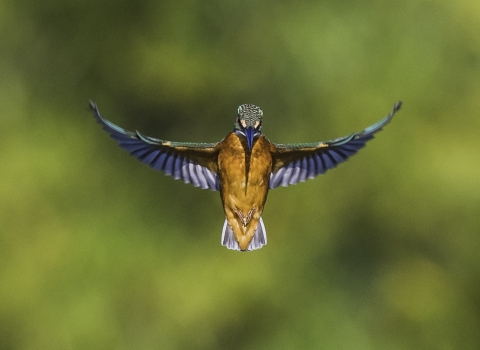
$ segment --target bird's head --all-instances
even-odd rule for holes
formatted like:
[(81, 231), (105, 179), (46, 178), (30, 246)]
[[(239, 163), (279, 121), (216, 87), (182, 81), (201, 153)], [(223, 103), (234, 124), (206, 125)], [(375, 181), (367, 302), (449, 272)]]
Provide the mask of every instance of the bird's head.
[(254, 137), (261, 134), (261, 129), (263, 112), (260, 107), (252, 104), (243, 104), (238, 107), (237, 119), (235, 124), (234, 131), (239, 132), (246, 137), (249, 150), (250, 152), (252, 149)]

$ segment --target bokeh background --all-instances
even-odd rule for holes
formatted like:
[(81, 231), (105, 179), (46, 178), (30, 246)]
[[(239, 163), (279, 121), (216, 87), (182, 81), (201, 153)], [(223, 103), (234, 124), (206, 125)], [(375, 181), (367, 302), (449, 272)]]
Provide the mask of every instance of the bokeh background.
[[(476, 349), (480, 348), (480, 167), (479, 163), (480, 95), (480, 4), (479, 0), (332, 1), (245, 1), (20, 0), (0, 2), (0, 349)], [(308, 142), (326, 140), (356, 132), (386, 116), (397, 99), (405, 101), (402, 110), (377, 138), (351, 160), (315, 180), (270, 192), (264, 215), (269, 242), (263, 249), (250, 253), (231, 252), (219, 245), (224, 216), (218, 193), (196, 189), (150, 169), (121, 150), (95, 122), (88, 109), (89, 98), (97, 103), (104, 117), (123, 127), (168, 140), (216, 142), (232, 130), (238, 104), (253, 103), (264, 108), (264, 132), (272, 142)]]

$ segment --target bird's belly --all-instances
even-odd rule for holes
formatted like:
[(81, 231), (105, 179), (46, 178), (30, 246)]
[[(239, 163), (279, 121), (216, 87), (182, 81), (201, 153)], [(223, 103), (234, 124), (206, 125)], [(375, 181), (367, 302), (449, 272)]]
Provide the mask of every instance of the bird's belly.
[(244, 212), (246, 212), (253, 207), (262, 208), (265, 202), (268, 189), (268, 183), (266, 183), (262, 180), (251, 182), (250, 178), (248, 184), (245, 179), (238, 181), (225, 181), (222, 191), (224, 198), (225, 204), (232, 209), (238, 208)]
[(255, 141), (251, 152), (247, 152), (246, 139), (241, 139), (232, 132), (222, 143), (217, 159), (220, 193), (227, 221), (232, 230), (241, 250), (247, 249), (255, 233), (262, 214), (269, 187), (269, 181), (272, 168), (272, 157), (269, 143), (262, 135)]
[(262, 137), (255, 141), (251, 154), (247, 154), (241, 141), (235, 135), (228, 143), (228, 147), (225, 147), (219, 154), (218, 163), (219, 167), (220, 187), (221, 194), (225, 210), (232, 210), (239, 209), (243, 212), (248, 212), (252, 207), (256, 207), (260, 214), (263, 209), (263, 206), (266, 200), (272, 166), (272, 157), (266, 140)]

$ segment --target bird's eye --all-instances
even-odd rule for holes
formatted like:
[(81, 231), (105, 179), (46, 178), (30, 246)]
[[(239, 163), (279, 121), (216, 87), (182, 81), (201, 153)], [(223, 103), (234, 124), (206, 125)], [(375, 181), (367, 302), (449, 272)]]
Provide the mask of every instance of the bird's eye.
[(245, 120), (241, 120), (240, 122), (243, 128), (246, 128), (247, 126)]
[(261, 122), (257, 121), (254, 126), (255, 130), (256, 129), (259, 127), (260, 123)]

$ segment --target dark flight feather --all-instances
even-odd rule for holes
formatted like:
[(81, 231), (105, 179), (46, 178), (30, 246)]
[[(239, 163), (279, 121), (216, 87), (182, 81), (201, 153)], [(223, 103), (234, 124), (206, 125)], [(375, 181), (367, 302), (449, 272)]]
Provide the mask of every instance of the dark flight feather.
[(324, 142), (288, 144), (275, 144), (276, 150), (273, 156), (273, 169), (270, 178), (270, 189), (280, 186), (284, 187), (306, 181), (324, 173), (328, 170), (333, 168), (345, 161), (359, 150), (365, 146), (366, 142), (374, 138), (374, 134), (381, 130), (384, 126), (390, 122), (394, 115), (400, 108), (402, 104), (399, 100), (394, 106), (390, 114), (375, 124), (361, 131), (347, 136)]
[(130, 154), (154, 169), (162, 171), (167, 175), (173, 176), (176, 180), (181, 179), (186, 183), (190, 183), (194, 186), (204, 189), (219, 190), (219, 182), (217, 174), (216, 156), (218, 152), (217, 147), (218, 143), (187, 143), (166, 141), (146, 136), (138, 132), (127, 131), (110, 122), (101, 116), (97, 107), (91, 100), (90, 107), (97, 121), (123, 149), (127, 150)]

